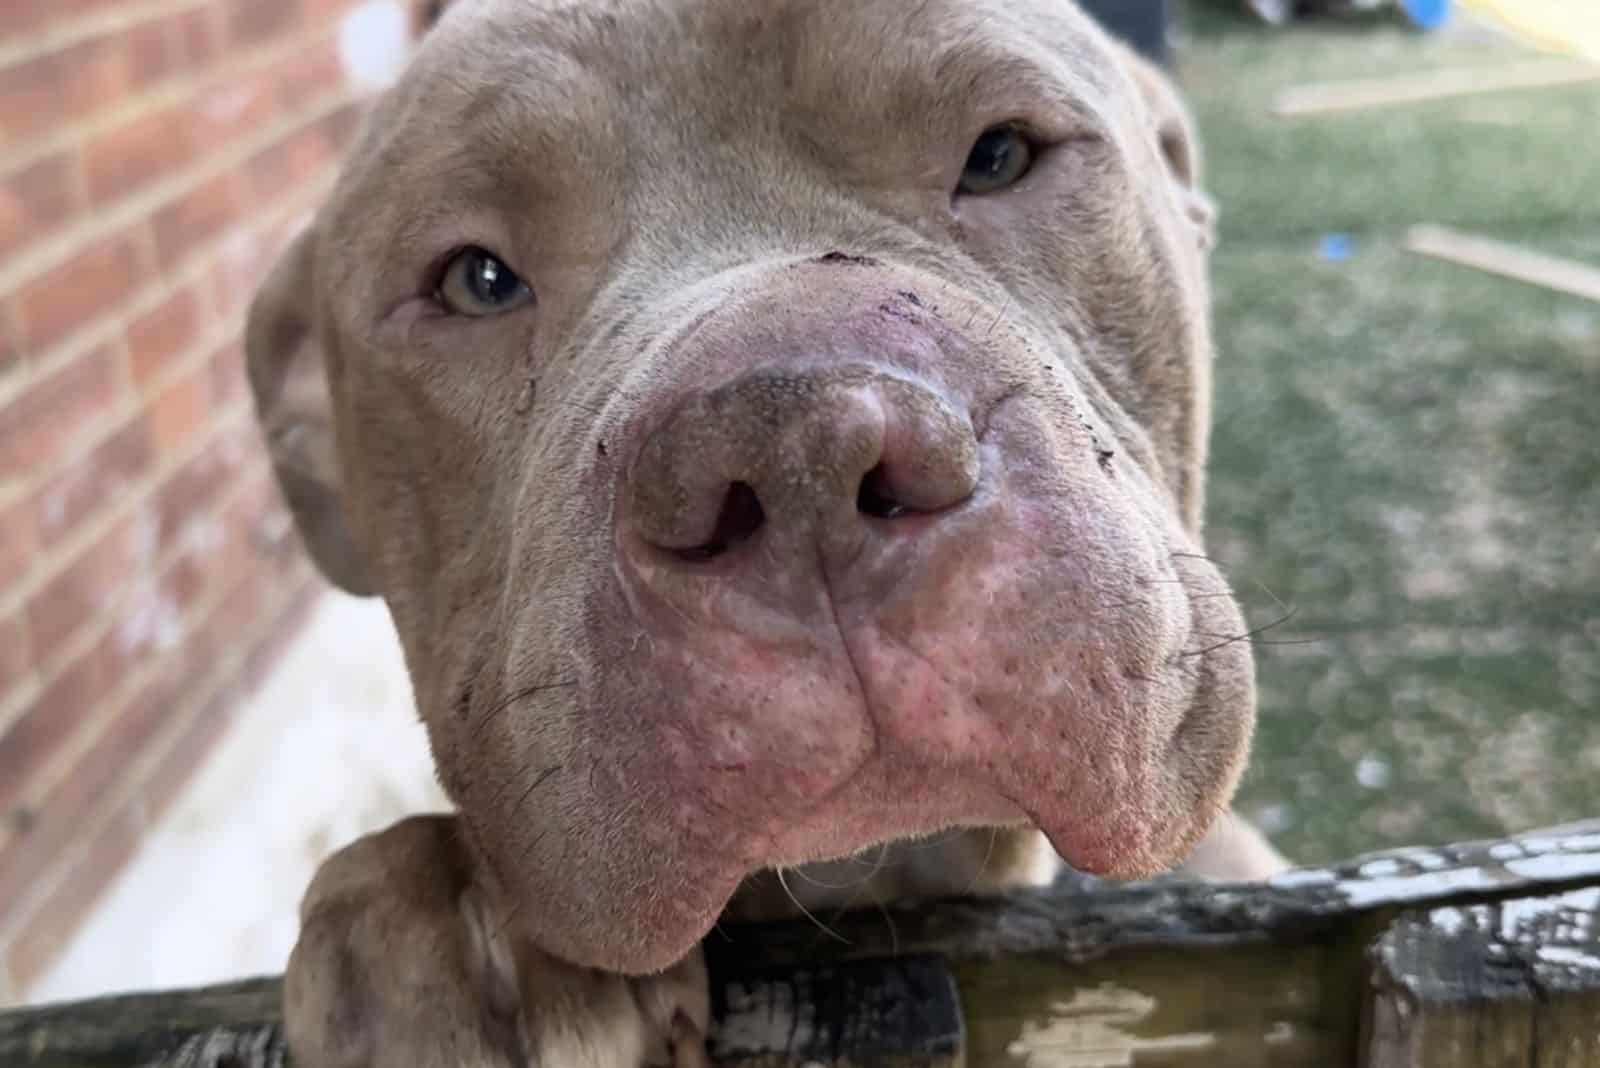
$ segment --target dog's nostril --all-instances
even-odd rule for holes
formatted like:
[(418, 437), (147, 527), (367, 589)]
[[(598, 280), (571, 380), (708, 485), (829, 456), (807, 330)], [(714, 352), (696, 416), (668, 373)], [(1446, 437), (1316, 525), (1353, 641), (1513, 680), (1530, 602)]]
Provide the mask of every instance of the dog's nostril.
[(687, 562), (701, 562), (716, 558), (734, 546), (754, 536), (765, 521), (765, 513), (753, 488), (744, 482), (735, 482), (729, 488), (724, 498), (714, 531), (709, 539), (700, 545), (676, 551), (676, 555)]
[(874, 518), (894, 519), (905, 515), (914, 510), (894, 497), (885, 468), (881, 464), (871, 469), (863, 478), (859, 489), (857, 503), (858, 511)]

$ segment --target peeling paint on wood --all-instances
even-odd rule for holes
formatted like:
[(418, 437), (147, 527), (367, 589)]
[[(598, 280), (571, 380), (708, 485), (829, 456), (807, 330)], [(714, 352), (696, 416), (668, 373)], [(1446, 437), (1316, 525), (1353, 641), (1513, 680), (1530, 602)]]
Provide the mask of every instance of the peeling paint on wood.
[(1373, 1068), (1483, 1068), (1505, 1065), (1538, 1068), (1579, 1068), (1600, 1064), (1600, 886), (1562, 894), (1517, 898), (1492, 903), (1412, 912), (1397, 920), (1373, 948), (1373, 993), (1366, 1025), (1368, 1065)]
[[(1523, 839), (1393, 851), (1253, 885), (1205, 885), (1171, 878), (1121, 887), (1084, 879), (995, 899), (922, 902), (822, 917), (830, 931), (809, 920), (755, 926), (726, 923), (706, 945), (718, 1021), (711, 1048), (719, 1065), (747, 1068), (1287, 1068), (1346, 1065), (1374, 1068), (1600, 1068), (1600, 822)], [(277, 983), (255, 983), (0, 1013), (0, 1066), (25, 1068), (287, 1068), (277, 1025)]]

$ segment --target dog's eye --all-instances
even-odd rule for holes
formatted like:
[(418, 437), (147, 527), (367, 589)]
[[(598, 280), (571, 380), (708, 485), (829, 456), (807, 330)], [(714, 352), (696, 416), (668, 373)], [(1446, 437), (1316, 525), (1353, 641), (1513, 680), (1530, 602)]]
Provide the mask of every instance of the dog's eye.
[(481, 248), (470, 247), (454, 255), (444, 268), (437, 289), (437, 298), (451, 313), (471, 317), (486, 317), (506, 312), (525, 303), (532, 298), (531, 290), (514, 271), (495, 255)]
[(1033, 163), (1034, 146), (1022, 131), (1011, 125), (991, 127), (980, 136), (969, 154), (958, 187), (960, 193), (979, 195), (996, 192), (1014, 184), (1026, 174)]

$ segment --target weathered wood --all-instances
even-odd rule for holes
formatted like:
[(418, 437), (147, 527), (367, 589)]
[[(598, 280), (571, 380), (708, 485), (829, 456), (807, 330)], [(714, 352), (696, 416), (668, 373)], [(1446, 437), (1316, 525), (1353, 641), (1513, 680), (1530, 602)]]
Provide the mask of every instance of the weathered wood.
[[(1600, 888), (1599, 821), (1546, 836), (1372, 855), (1332, 868), (1294, 871), (1264, 886), (1213, 886), (1168, 879), (1123, 887), (1072, 879), (1045, 891), (991, 899), (927, 902), (818, 917), (762, 926), (724, 925), (706, 941), (719, 1021), (712, 1048), (722, 1063), (747, 1068), (811, 1065), (1066, 1068), (1356, 1065), (1363, 1053), (1363, 1019), (1377, 1036), (1380, 1012), (1368, 1004), (1368, 983), (1377, 975), (1370, 947), (1419, 945), (1403, 933), (1406, 918), (1452, 908), (1467, 914), (1533, 915), (1525, 900)], [(24, 1068), (279, 1068), (274, 987), (267, 982), (0, 1014), (0, 1066)], [(1600, 1068), (1583, 1039), (1588, 989), (1561, 987), (1551, 972), (1540, 989), (1540, 1034), (1572, 1051), (1561, 1059), (1506, 1061), (1544, 1068)], [(1530, 927), (1550, 959), (1587, 952), (1566, 927)], [(1392, 974), (1406, 976), (1396, 948)]]
[(1413, 912), (1400, 917), (1374, 945), (1372, 995), (1365, 1027), (1368, 1068), (1573, 1068), (1600, 1064), (1600, 886), (1559, 895), (1518, 898), (1491, 904)]
[(1462, 233), (1441, 227), (1418, 225), (1408, 232), (1404, 247), (1417, 254), (1593, 301), (1600, 302), (1600, 269), (1580, 262), (1551, 256), (1528, 249), (1479, 236)]
[(202, 989), (130, 995), (0, 1013), (0, 1065), (4, 1068), (255, 1068), (282, 1068), (288, 1062), (279, 1029), (281, 985), (278, 979), (257, 979)]
[(1580, 60), (1557, 58), (1541, 58), (1489, 67), (1435, 69), (1386, 77), (1310, 84), (1289, 88), (1279, 96), (1273, 107), (1274, 114), (1287, 117), (1352, 111), (1442, 100), (1486, 93), (1574, 85), (1600, 80), (1600, 65)]
[(718, 1065), (746, 1068), (785, 1068), (795, 1065), (868, 1064), (885, 1068), (961, 1068), (964, 1043), (962, 1014), (954, 980), (943, 959), (929, 954), (818, 966), (741, 972), (713, 985), (713, 1007), (718, 1026), (709, 1048)]

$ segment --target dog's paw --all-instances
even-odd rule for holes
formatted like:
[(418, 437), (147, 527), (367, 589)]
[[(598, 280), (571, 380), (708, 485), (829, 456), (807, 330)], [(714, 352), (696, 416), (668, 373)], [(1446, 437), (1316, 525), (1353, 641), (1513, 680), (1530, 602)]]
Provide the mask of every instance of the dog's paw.
[(573, 966), (511, 939), (470, 881), (468, 861), (452, 817), (418, 817), (358, 841), (329, 859), (318, 872), (302, 906), (302, 929), (285, 977), (284, 1017), (291, 1052), (299, 1068), (366, 1068), (396, 1065), (421, 1068), (703, 1068), (710, 993), (700, 952), (661, 975), (633, 979)]

